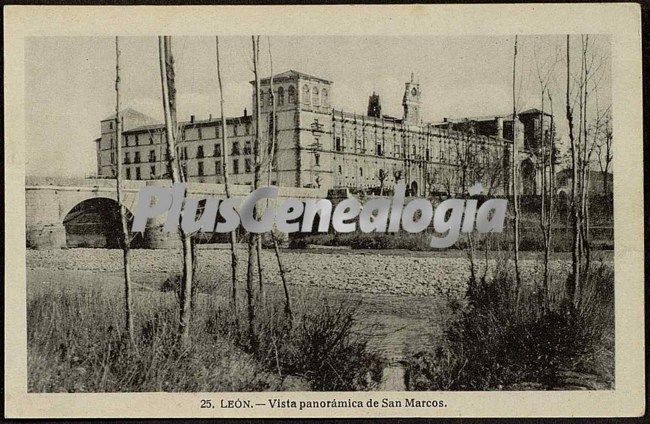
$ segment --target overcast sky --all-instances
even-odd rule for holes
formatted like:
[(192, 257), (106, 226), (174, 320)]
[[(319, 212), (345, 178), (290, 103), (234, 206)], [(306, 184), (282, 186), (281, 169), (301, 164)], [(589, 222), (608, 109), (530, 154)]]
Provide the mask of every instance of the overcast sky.
[[(369, 95), (374, 91), (381, 96), (382, 113), (401, 117), (404, 85), (412, 71), (421, 84), (423, 120), (433, 121), (456, 117), (512, 113), (512, 63), (514, 37), (270, 37), (273, 56), (273, 72), (278, 73), (291, 69), (322, 77), (334, 81), (331, 99), (334, 108), (365, 114)], [(94, 139), (100, 136), (100, 120), (114, 113), (115, 46), (113, 37), (40, 37), (28, 39), (26, 46), (26, 174), (31, 175), (83, 176), (96, 171)], [(173, 37), (173, 44), (176, 66), (179, 118), (186, 119), (192, 114), (201, 119), (220, 115), (215, 62), (215, 40), (211, 37)], [(162, 122), (162, 108), (157, 37), (121, 37), (122, 106), (136, 109)], [(518, 110), (540, 106), (539, 85), (536, 79), (536, 58), (547, 63), (557, 56), (555, 84), (551, 82), (556, 119), (561, 133), (563, 129), (565, 36), (529, 37), (518, 38)], [(250, 37), (222, 37), (220, 41), (227, 116), (240, 115), (245, 107), (250, 110), (252, 69)], [(608, 62), (599, 98), (600, 106), (610, 103), (609, 50), (608, 38), (593, 39)], [(261, 37), (261, 77), (270, 75), (267, 37)]]

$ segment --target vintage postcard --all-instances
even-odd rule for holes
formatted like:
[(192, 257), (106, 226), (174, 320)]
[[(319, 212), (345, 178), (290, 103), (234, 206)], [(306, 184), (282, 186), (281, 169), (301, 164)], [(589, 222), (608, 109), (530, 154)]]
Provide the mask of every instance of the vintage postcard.
[(5, 94), (5, 415), (13, 418), (142, 417), (574, 417), (639, 416), (645, 413), (644, 361), (643, 176), (640, 6), (633, 4), (170, 7), (6, 7), (4, 24)]

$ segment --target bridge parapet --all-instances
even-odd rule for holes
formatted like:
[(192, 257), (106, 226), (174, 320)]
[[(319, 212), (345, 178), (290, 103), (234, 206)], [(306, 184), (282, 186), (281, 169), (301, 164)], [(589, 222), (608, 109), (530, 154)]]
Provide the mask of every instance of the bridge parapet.
[[(108, 199), (116, 201), (116, 182), (112, 179), (70, 178), (60, 177), (32, 177), (25, 179), (26, 213), (26, 232), (28, 245), (37, 248), (60, 248), (66, 246), (66, 230), (64, 222), (72, 210), (83, 202), (93, 199)], [(177, 235), (161, 231), (165, 217), (157, 217), (149, 220), (144, 236), (144, 247), (156, 248), (177, 246)], [(149, 185), (171, 187), (171, 180), (128, 180), (123, 182), (125, 207), (131, 212), (135, 210), (139, 189)], [(278, 199), (270, 202), (271, 207), (287, 198), (294, 198), (302, 200), (327, 198), (327, 189), (309, 188), (279, 187)], [(200, 199), (210, 197), (225, 198), (225, 184), (187, 182), (187, 196)], [(251, 186), (234, 184), (230, 186), (231, 197), (244, 198), (251, 192)]]

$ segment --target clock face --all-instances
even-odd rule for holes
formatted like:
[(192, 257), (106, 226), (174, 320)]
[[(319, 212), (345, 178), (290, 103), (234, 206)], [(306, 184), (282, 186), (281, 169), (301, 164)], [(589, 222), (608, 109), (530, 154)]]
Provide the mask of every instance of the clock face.
[(417, 94), (417, 89), (414, 87), (411, 92), (413, 96), (416, 96)]

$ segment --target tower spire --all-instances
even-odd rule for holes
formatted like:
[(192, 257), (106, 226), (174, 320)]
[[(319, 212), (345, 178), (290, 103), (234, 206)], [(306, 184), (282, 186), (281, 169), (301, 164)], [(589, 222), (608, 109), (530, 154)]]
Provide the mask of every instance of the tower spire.
[(411, 72), (411, 77), (410, 81), (405, 83), (405, 90), (402, 104), (404, 108), (404, 120), (406, 123), (419, 125), (421, 123), (420, 112), (420, 90), (419, 83), (415, 82), (415, 77), (413, 72)]

